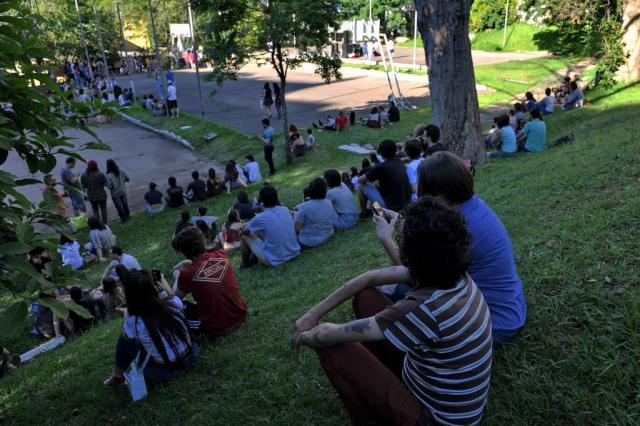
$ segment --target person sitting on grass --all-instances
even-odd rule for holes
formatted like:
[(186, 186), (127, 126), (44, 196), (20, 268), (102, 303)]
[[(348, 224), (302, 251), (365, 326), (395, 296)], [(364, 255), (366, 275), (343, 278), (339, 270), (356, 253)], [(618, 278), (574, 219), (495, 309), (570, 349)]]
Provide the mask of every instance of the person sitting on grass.
[(336, 214), (333, 224), (336, 229), (342, 230), (351, 228), (357, 224), (358, 220), (358, 213), (355, 201), (352, 193), (345, 183), (342, 182), (339, 172), (334, 169), (324, 171), (324, 177), (329, 188), (327, 192), (326, 197), (332, 204)]
[(80, 244), (75, 240), (70, 239), (70, 238), (63, 234), (60, 234), (59, 246), (57, 250), (61, 257), (63, 266), (69, 266), (74, 269), (82, 269), (84, 266), (84, 260), (80, 252)]
[(584, 97), (583, 93), (575, 80), (570, 82), (570, 93), (565, 97), (564, 106), (564, 110), (569, 110), (582, 107), (584, 102)]
[(343, 172), (340, 174), (342, 183), (349, 189), (349, 191), (353, 192), (353, 185), (351, 181), (351, 174), (348, 172)]
[(168, 183), (169, 187), (166, 192), (167, 192), (167, 205), (172, 208), (176, 208), (180, 207), (185, 204), (183, 189), (182, 187), (177, 185), (176, 178), (172, 176), (168, 178)]
[(242, 240), (242, 232), (247, 225), (241, 221), (239, 211), (235, 209), (230, 209), (228, 213), (227, 220), (224, 225), (221, 238), (223, 243), (223, 248), (227, 253), (240, 248)]
[(516, 134), (513, 128), (510, 124), (509, 116), (505, 114), (498, 117), (497, 122), (498, 130), (492, 134), (492, 143), (496, 150), (488, 153), (488, 157), (513, 157), (517, 151)]
[[(397, 211), (401, 210), (411, 201), (411, 187), (404, 164), (401, 160), (396, 158), (397, 147), (394, 141), (388, 139), (381, 142), (379, 146), (379, 154), (385, 159), (383, 163), (378, 164), (364, 175), (359, 178), (359, 184), (360, 188), (359, 197), (361, 210), (360, 217), (371, 217), (371, 212), (368, 208), (367, 203), (379, 203), (382, 207)], [(374, 185), (377, 181), (378, 186)]]
[(118, 246), (113, 246), (111, 249), (112, 261), (110, 267), (114, 269), (119, 265), (123, 266), (128, 270), (141, 270), (142, 268), (140, 264), (135, 257), (129, 254), (123, 252), (122, 248)]
[(205, 201), (207, 197), (206, 185), (204, 181), (200, 179), (198, 171), (193, 171), (192, 176), (193, 180), (188, 184), (185, 194), (189, 202), (194, 202)]
[(349, 173), (350, 181), (351, 185), (348, 185), (349, 189), (353, 192), (358, 192), (359, 188), (358, 180), (359, 176), (359, 173), (357, 167), (353, 166), (351, 167), (350, 168), (350, 175)]
[(338, 218), (331, 201), (326, 198), (327, 192), (327, 184), (322, 178), (316, 178), (310, 184), (308, 188), (309, 200), (299, 205), (295, 221), (295, 228), (298, 233), (298, 241), (302, 247), (316, 247), (325, 243), (334, 233), (334, 223)]
[(243, 171), (248, 183), (252, 183), (261, 181), (262, 177), (259, 164), (255, 159), (253, 155), (248, 155), (244, 158), (246, 158), (247, 162), (243, 168)]
[(143, 370), (144, 377), (151, 382), (163, 383), (171, 380), (187, 371), (195, 362), (199, 352), (199, 346), (192, 341), (183, 311), (185, 306), (178, 297), (173, 296), (173, 292), (164, 278), (158, 283), (170, 296), (165, 299), (160, 298), (150, 271), (131, 271), (125, 273), (123, 280), (126, 304), (124, 315), (123, 331), (117, 342), (115, 354), (115, 372), (104, 382), (105, 386), (117, 386), (125, 383), (124, 374), (134, 360), (138, 359), (137, 363)]
[[(420, 169), (419, 184), (420, 196), (442, 196), (464, 216), (467, 229), (472, 238), (471, 245), (472, 262), (469, 268), (469, 273), (480, 289), (491, 311), (493, 338), (495, 345), (502, 344), (514, 338), (525, 322), (527, 308), (521, 280), (517, 272), (509, 234), (500, 219), (487, 204), (474, 193), (473, 177), (462, 159), (452, 153), (442, 151), (425, 160)], [(399, 218), (397, 214), (385, 210), (385, 215), (391, 221), (376, 219), (378, 237), (394, 265), (401, 265), (402, 261), (398, 248), (392, 237), (394, 227)]]
[(216, 172), (214, 168), (210, 168), (208, 171), (208, 177), (206, 183), (206, 189), (207, 197), (213, 197), (218, 195), (222, 193), (222, 186), (219, 179), (216, 175)]
[(228, 194), (234, 189), (240, 187), (240, 186), (247, 187), (242, 170), (239, 170), (239, 168), (234, 160), (229, 160), (226, 165), (225, 168), (224, 185), (226, 189)]
[(543, 120), (542, 114), (540, 110), (532, 110), (530, 113), (531, 121), (527, 122), (518, 138), (518, 151), (527, 152), (541, 152), (544, 150), (546, 141), (546, 126)]
[(418, 139), (410, 139), (405, 142), (404, 149), (410, 161), (406, 166), (407, 175), (410, 183), (412, 192), (411, 201), (417, 201), (418, 183), (418, 169), (423, 160), (421, 156), (421, 145)]
[(89, 242), (85, 245), (85, 249), (96, 254), (100, 262), (106, 260), (105, 255), (112, 247), (116, 245), (116, 237), (112, 232), (108, 225), (103, 224), (97, 217), (90, 216), (87, 223), (89, 230)]
[(366, 123), (366, 126), (372, 128), (382, 128), (383, 126), (381, 121), (379, 112), (378, 107), (373, 107), (371, 110)]
[(233, 205), (233, 209), (238, 210), (240, 221), (249, 221), (254, 217), (254, 213), (253, 206), (249, 199), (248, 194), (244, 191), (239, 191), (237, 197), (237, 202)]
[(306, 144), (305, 140), (301, 137), (299, 133), (295, 133), (292, 135), (291, 152), (294, 157), (300, 157), (305, 155), (306, 151)]
[(202, 221), (211, 229), (215, 231), (216, 227), (217, 217), (209, 215), (207, 215), (207, 208), (203, 206), (199, 206), (197, 210), (197, 214), (190, 219), (191, 223), (195, 225), (197, 221)]
[(101, 287), (100, 287), (92, 292), (92, 299), (101, 301), (104, 307), (106, 315), (105, 319), (110, 319), (118, 315), (120, 315), (124, 312), (123, 305), (125, 305), (125, 301), (124, 292), (122, 286), (118, 284), (118, 279), (110, 275), (109, 275), (101, 279)]
[(526, 97), (524, 104), (523, 104), (526, 111), (531, 111), (537, 109), (538, 109), (538, 104), (535, 98), (532, 93), (533, 92), (526, 92), (525, 95), (525, 99)]
[[(439, 199), (428, 197), (407, 207), (402, 228), (401, 249), (403, 265), (366, 272), (346, 283), (296, 321), (292, 338), (295, 359), (300, 345), (314, 348), (325, 373), (343, 402), (354, 424), (430, 425), (435, 424), (480, 424), (490, 385), (492, 358), (491, 316), (485, 300), (467, 271), (471, 261), (470, 240), (462, 215)], [(355, 320), (343, 324), (317, 323), (328, 313), (352, 297)], [(413, 288), (406, 298), (393, 304), (373, 287), (396, 282), (410, 283)]]
[(101, 301), (92, 299), (87, 291), (78, 286), (72, 286), (69, 290), (69, 294), (71, 301), (87, 310), (91, 316), (90, 318), (85, 318), (70, 309), (68, 318), (72, 325), (69, 331), (73, 334), (83, 333), (90, 328), (106, 317), (106, 311)]
[(554, 112), (556, 101), (556, 97), (552, 95), (552, 92), (550, 88), (545, 88), (545, 96), (539, 104), (539, 107), (544, 114), (550, 114)]
[(396, 104), (395, 103), (391, 103), (389, 104), (388, 113), (388, 121), (391, 123), (395, 123), (400, 121), (400, 112)]
[[(442, 151), (446, 150), (440, 140), (440, 131), (439, 127), (433, 124), (428, 124), (425, 129), (425, 140), (423, 143), (425, 157), (429, 156), (436, 152)], [(425, 141), (426, 145), (424, 143)]]
[(305, 149), (310, 150), (316, 149), (315, 148), (316, 144), (316, 140), (314, 134), (313, 136), (313, 131), (310, 127), (307, 130), (307, 137), (305, 141)]
[(300, 246), (297, 239), (293, 220), (289, 211), (286, 207), (280, 205), (277, 190), (272, 186), (265, 183), (259, 191), (259, 200), (264, 210), (258, 214), (249, 222), (242, 238), (242, 267), (250, 267), (258, 261), (268, 266), (278, 266), (294, 259), (300, 254)]
[(192, 222), (191, 221), (191, 216), (189, 212), (190, 211), (185, 210), (181, 213), (181, 217), (177, 220), (174, 233), (174, 236), (184, 229), (191, 226), (194, 226)]
[(146, 212), (151, 213), (158, 213), (164, 211), (165, 206), (163, 202), (163, 198), (161, 192), (157, 190), (157, 185), (153, 182), (149, 182), (149, 190), (145, 193), (144, 197), (146, 204), (145, 208)]
[(153, 93), (152, 95), (151, 93), (145, 100), (144, 103), (145, 108), (151, 111), (152, 110), (154, 109), (155, 102)]
[(225, 335), (237, 328), (246, 320), (247, 306), (240, 293), (231, 262), (226, 254), (222, 250), (206, 251), (204, 236), (197, 227), (190, 227), (177, 234), (172, 243), (174, 249), (183, 254), (187, 258), (171, 269), (176, 283), (176, 295), (182, 300), (187, 294), (192, 294), (195, 304), (187, 302), (187, 317), (192, 329), (197, 332), (201, 332), (212, 338)]
[(215, 224), (213, 225), (213, 229), (208, 226), (203, 220), (195, 220), (194, 226), (200, 230), (203, 235), (205, 242), (205, 248), (207, 252), (213, 251), (219, 248), (217, 238), (217, 230)]

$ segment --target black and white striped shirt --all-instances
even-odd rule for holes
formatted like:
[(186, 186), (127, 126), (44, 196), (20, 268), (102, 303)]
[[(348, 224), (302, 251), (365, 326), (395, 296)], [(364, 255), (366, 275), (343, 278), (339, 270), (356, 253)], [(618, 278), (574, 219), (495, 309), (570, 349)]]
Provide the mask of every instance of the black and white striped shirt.
[(491, 322), (489, 309), (481, 293), (471, 278), (467, 276), (449, 290), (418, 289), (410, 293), (405, 300), (401, 300), (376, 316), (376, 320), (389, 341), (400, 350), (406, 353), (402, 374), (403, 381), (415, 397), (429, 410), (436, 421), (446, 425), (474, 425), (480, 422), (485, 405), (490, 382), (492, 350)]

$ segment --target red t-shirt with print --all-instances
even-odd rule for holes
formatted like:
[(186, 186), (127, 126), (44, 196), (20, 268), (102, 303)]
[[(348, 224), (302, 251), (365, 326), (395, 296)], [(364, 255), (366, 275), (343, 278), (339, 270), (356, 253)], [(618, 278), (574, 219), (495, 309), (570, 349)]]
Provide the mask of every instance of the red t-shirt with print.
[(238, 327), (246, 318), (247, 306), (240, 294), (239, 288), (230, 262), (226, 254), (220, 251), (214, 251), (203, 255), (194, 260), (192, 264), (181, 270), (178, 279), (178, 289), (184, 293), (192, 293), (197, 305), (198, 314), (203, 330), (209, 334), (216, 336), (221, 336)]

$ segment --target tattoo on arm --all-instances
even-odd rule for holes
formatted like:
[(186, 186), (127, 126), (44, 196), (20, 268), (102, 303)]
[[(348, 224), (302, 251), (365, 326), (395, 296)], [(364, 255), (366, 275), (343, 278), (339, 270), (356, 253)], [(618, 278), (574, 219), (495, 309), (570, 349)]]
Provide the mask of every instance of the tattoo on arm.
[(356, 333), (363, 334), (370, 328), (369, 319), (362, 319), (360, 320), (356, 320), (349, 323), (345, 325), (343, 329), (347, 333), (352, 332)]

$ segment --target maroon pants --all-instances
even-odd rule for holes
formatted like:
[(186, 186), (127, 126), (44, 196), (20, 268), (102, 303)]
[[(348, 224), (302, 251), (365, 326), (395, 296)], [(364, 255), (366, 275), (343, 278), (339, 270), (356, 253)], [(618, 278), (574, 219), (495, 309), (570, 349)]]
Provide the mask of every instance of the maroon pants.
[[(406, 387), (400, 378), (404, 354), (387, 341), (359, 343), (354, 342), (316, 349), (320, 362), (330, 381), (347, 409), (354, 425), (415, 425), (419, 423), (428, 423), (429, 416), (423, 414), (424, 408), (421, 404)], [(353, 309), (357, 319), (370, 317), (383, 310), (392, 302), (375, 289), (366, 289), (353, 298)]]

